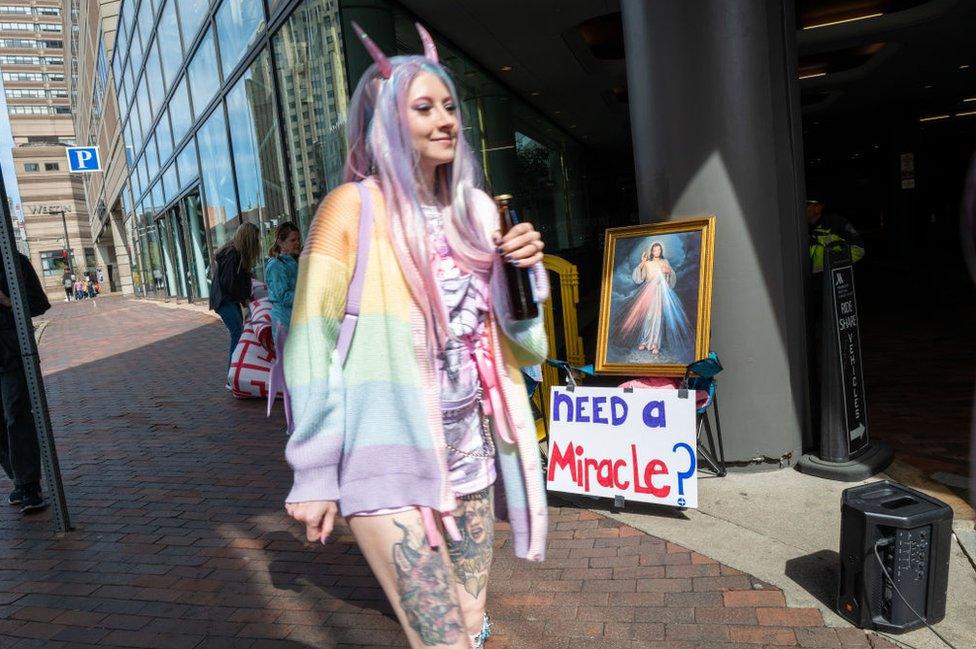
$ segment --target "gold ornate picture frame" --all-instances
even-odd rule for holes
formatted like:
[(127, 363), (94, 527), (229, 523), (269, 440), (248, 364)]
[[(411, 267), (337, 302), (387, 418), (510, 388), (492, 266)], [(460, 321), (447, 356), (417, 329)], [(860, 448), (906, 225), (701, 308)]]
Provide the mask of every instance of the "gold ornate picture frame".
[(595, 369), (599, 373), (638, 376), (683, 376), (687, 365), (706, 356), (709, 350), (715, 223), (715, 216), (709, 215), (678, 219), (660, 223), (608, 229), (606, 235)]

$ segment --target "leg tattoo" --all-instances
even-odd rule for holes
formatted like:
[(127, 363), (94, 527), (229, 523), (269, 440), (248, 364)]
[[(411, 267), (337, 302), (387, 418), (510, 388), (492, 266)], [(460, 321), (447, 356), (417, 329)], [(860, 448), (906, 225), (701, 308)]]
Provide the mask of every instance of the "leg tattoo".
[(456, 579), (472, 597), (477, 598), (486, 587), (493, 554), (493, 539), (494, 535), (493, 522), (492, 491), (490, 487), (461, 501), (460, 505), (454, 513), (462, 537), (461, 541), (447, 541), (449, 555), (454, 567)]
[(413, 534), (404, 524), (393, 521), (403, 534), (402, 541), (393, 545), (393, 560), (396, 567), (398, 590), (400, 594), (400, 604), (410, 624), (425, 645), (455, 644), (463, 632), (459, 605), (455, 601), (447, 568), (441, 554), (427, 547), (423, 532), (416, 529)]

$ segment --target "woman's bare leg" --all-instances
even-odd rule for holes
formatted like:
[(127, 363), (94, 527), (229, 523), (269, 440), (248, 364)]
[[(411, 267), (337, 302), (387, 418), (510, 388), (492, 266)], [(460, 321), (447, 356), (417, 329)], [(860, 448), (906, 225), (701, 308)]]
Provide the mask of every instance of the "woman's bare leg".
[(457, 592), (467, 633), (471, 635), (479, 634), (482, 629), (487, 596), (487, 585), (493, 554), (494, 526), (493, 501), (493, 486), (459, 500), (459, 505), (453, 514), (462, 537), (458, 543), (447, 538), (447, 545), (457, 584)]
[(435, 551), (429, 547), (421, 517), (417, 509), (401, 513), (379, 516), (355, 516), (347, 519), (359, 546), (388, 598), (407, 636), (412, 648), (434, 647), (442, 649), (471, 649), (470, 639), (463, 622), (452, 567), (445, 547)]

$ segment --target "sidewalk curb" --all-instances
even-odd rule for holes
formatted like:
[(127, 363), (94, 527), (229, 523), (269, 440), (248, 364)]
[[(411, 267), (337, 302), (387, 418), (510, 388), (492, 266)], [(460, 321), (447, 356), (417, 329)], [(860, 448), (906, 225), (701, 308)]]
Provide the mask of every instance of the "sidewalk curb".
[(39, 320), (34, 330), (35, 343), (39, 345), (42, 336), (46, 329), (51, 322), (48, 320)]
[(976, 571), (976, 530), (966, 529), (954, 529), (953, 532), (959, 545), (975, 571)]

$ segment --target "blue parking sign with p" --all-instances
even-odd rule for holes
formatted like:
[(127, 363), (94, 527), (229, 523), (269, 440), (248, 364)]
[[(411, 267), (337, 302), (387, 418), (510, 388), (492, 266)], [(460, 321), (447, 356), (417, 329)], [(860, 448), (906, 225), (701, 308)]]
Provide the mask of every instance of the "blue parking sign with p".
[(76, 173), (96, 172), (101, 171), (100, 159), (97, 146), (86, 146), (84, 147), (68, 147), (66, 148), (69, 165), (69, 172)]

